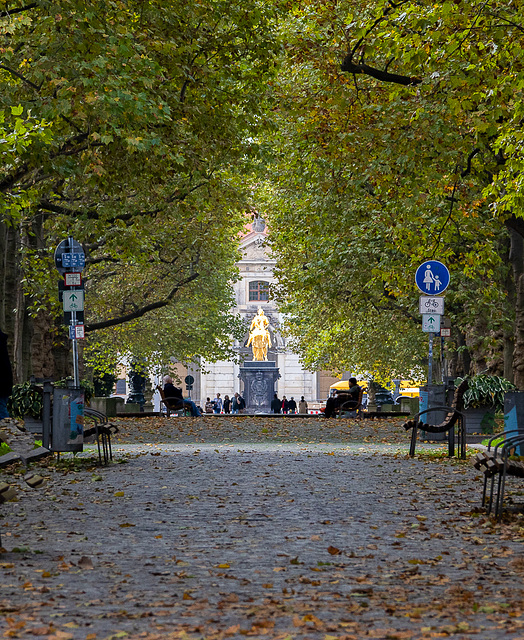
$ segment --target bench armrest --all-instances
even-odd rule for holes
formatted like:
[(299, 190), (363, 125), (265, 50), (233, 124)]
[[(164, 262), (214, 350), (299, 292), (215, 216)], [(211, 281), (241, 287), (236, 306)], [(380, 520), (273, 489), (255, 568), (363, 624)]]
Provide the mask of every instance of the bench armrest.
[(416, 420), (422, 415), (437, 410), (444, 410), (448, 412), (449, 413), (456, 413), (462, 416), (464, 416), (464, 414), (460, 411), (453, 407), (445, 406), (436, 406), (422, 411), (416, 414), (413, 419)]

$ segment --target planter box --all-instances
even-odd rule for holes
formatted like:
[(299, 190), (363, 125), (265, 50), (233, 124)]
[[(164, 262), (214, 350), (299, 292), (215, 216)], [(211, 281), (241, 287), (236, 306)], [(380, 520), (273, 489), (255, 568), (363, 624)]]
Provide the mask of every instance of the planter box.
[(42, 436), (43, 432), (43, 421), (40, 419), (25, 415), (23, 419), (25, 428), (31, 433), (37, 435)]
[(401, 412), (408, 412), (412, 415), (416, 414), (419, 410), (419, 398), (417, 397), (413, 398), (409, 397), (402, 397), (401, 399), (400, 408)]
[(91, 408), (104, 414), (108, 417), (116, 417), (117, 413), (117, 402), (121, 398), (96, 397), (92, 397), (90, 403)]
[(125, 403), (122, 408), (124, 413), (139, 413), (140, 411), (140, 404), (138, 403)]
[(491, 434), (494, 432), (495, 418), (495, 409), (492, 407), (487, 407), (471, 408), (464, 410), (466, 433), (471, 434), (475, 433), (482, 434)]

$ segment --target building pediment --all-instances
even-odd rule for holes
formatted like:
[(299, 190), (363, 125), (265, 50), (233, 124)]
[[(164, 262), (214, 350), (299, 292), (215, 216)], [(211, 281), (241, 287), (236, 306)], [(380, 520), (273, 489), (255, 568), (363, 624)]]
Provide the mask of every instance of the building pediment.
[(246, 237), (241, 244), (240, 247), (242, 254), (242, 260), (267, 260), (267, 249), (265, 245), (265, 241), (266, 239), (265, 234), (259, 233), (248, 234), (251, 237)]

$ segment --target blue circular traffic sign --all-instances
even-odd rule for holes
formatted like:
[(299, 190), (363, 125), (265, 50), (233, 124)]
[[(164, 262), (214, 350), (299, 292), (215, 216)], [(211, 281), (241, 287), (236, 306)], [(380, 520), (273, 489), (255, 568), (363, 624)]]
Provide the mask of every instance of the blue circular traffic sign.
[(438, 261), (432, 260), (428, 260), (420, 265), (417, 270), (415, 276), (415, 281), (418, 288), (422, 293), (433, 296), (443, 293), (448, 286), (450, 281), (450, 276), (449, 271), (445, 265)]
[(75, 240), (70, 237), (69, 238), (60, 242), (55, 251), (54, 258), (56, 267), (60, 274), (63, 275), (67, 272), (81, 272), (85, 267), (85, 254), (81, 245)]

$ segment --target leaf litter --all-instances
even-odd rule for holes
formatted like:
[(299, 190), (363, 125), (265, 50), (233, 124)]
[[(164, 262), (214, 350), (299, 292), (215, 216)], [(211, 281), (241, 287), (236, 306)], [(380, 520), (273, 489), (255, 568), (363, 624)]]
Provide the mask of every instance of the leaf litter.
[[(37, 472), (47, 480), (42, 494), (25, 490), (19, 502), (4, 504), (0, 528), (7, 551), (1, 557), (0, 622), (3, 637), (24, 638), (100, 639), (121, 637), (153, 639), (202, 638), (209, 640), (246, 637), (339, 639), (364, 638), (524, 638), (523, 556), (524, 520), (519, 514), (506, 516), (499, 524), (487, 518), (479, 508), (480, 478), (467, 463), (434, 457), (410, 459), (403, 455), (365, 455), (359, 455), (333, 450), (329, 456), (307, 450), (250, 452), (229, 450), (227, 457), (212, 450), (148, 458), (130, 458), (127, 464), (95, 469), (88, 465), (65, 471), (43, 464)], [(263, 421), (265, 433), (251, 420), (243, 420), (247, 433), (238, 434), (239, 425), (201, 426), (177, 418), (177, 437), (204, 443), (211, 428), (215, 442), (277, 437), (270, 420)], [(362, 442), (362, 426), (355, 421), (332, 426), (307, 420), (303, 433), (296, 418), (289, 427), (292, 442), (330, 442), (326, 428), (338, 443), (353, 429), (353, 442)], [(149, 442), (168, 442), (172, 424), (163, 419), (121, 430), (123, 440)], [(406, 437), (398, 421), (376, 421), (366, 438), (391, 443)], [(24, 478), (14, 469), (2, 472), (11, 483)], [(287, 428), (278, 426), (279, 442)]]

